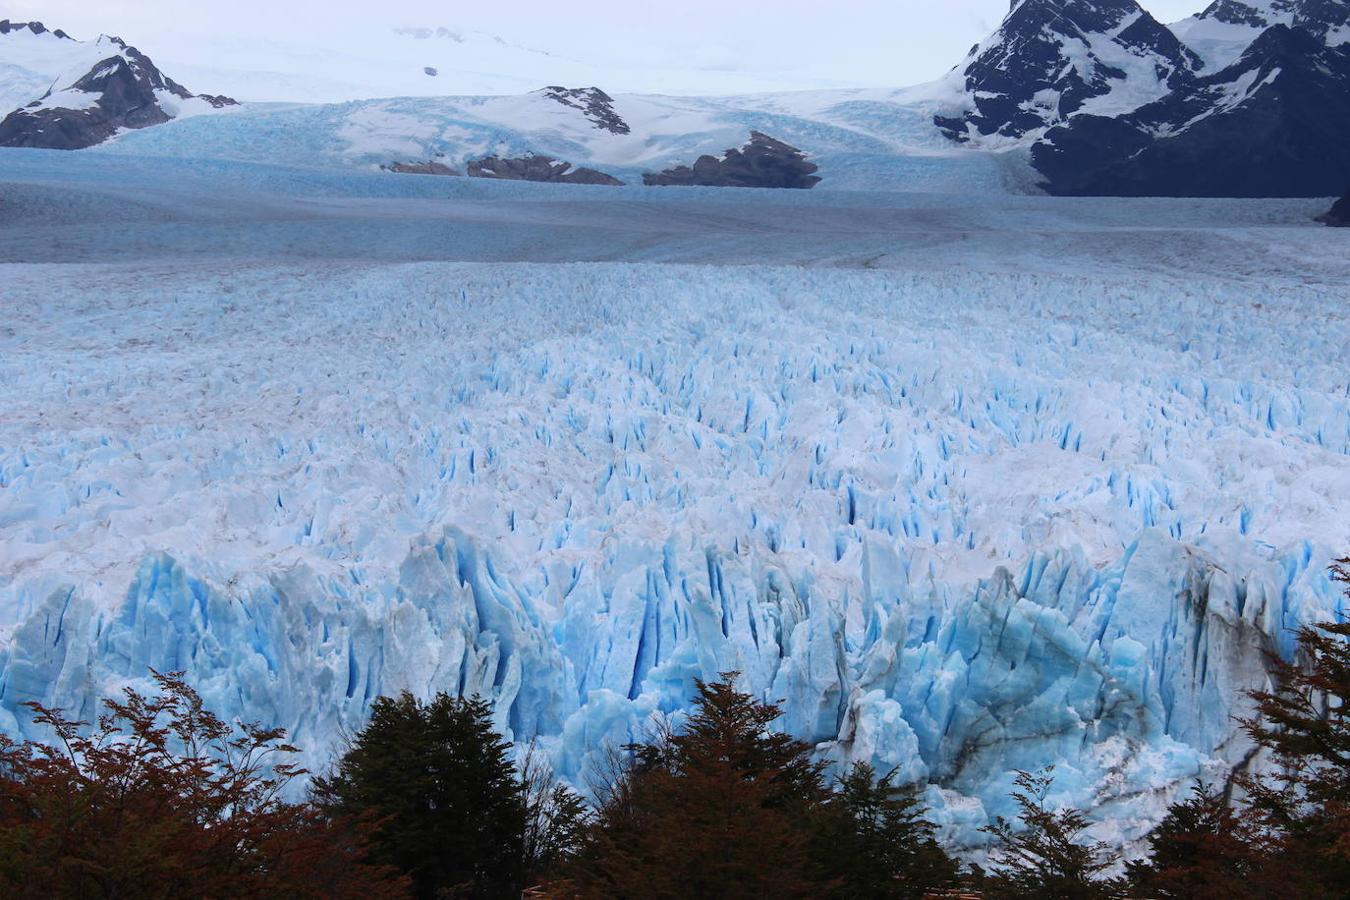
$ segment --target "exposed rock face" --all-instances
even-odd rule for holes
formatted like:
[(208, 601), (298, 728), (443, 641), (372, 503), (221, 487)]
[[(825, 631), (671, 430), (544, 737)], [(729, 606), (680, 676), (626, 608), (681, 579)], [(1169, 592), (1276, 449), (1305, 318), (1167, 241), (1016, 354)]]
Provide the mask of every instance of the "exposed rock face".
[[(118, 38), (100, 38), (95, 48), (107, 47), (108, 55), (75, 81), (65, 85), (56, 84), (44, 96), (12, 112), (0, 122), (0, 146), (58, 149), (81, 149), (101, 143), (123, 129), (138, 129), (168, 122), (173, 116), (165, 107), (165, 101), (201, 101), (214, 108), (235, 105), (236, 101), (223, 96), (195, 95), (162, 73), (149, 58)], [(38, 34), (39, 23), (29, 23), (25, 27)]]
[[(48, 29), (40, 22), (17, 23), (6, 19), (0, 21), (0, 35), (26, 30), (37, 36), (48, 32)], [(58, 29), (51, 32), (55, 37), (62, 39), (70, 39), (68, 34)]]
[(1133, 0), (1015, 0), (998, 33), (975, 49), (954, 76), (965, 99), (965, 111), (934, 119), (948, 137), (962, 143), (1031, 145), (1032, 161), (1051, 193), (1073, 195), (1259, 196), (1323, 196), (1339, 194), (1350, 181), (1350, 3), (1345, 0), (1219, 0), (1173, 29), (1164, 28)]
[(657, 174), (644, 174), (644, 183), (650, 186), (696, 186), (811, 189), (823, 179), (815, 175), (819, 168), (807, 160), (802, 152), (788, 144), (753, 130), (749, 142), (740, 149), (729, 149), (722, 158), (704, 155), (691, 166), (678, 166)]
[(1350, 194), (1347, 195), (1335, 203), (1327, 213), (1321, 216), (1317, 220), (1327, 225), (1335, 227), (1350, 227)]
[(540, 93), (565, 106), (581, 111), (596, 128), (618, 135), (627, 135), (631, 133), (630, 127), (613, 108), (613, 99), (603, 91), (595, 87), (570, 89), (559, 86), (549, 86)]
[(1202, 21), (1210, 20), (1224, 24), (1263, 29), (1282, 24), (1301, 29), (1325, 41), (1334, 30), (1350, 25), (1350, 5), (1342, 0), (1244, 0), (1217, 0), (1195, 17)]
[(427, 161), (423, 162), (397, 162), (380, 167), (384, 170), (401, 174), (427, 175), (449, 177), (461, 177), (462, 173), (457, 170), (442, 163), (434, 161)]
[(1276, 25), (1263, 32), (1236, 62), (1130, 114), (1114, 118), (1083, 115), (1049, 132), (1033, 150), (1033, 161), (1052, 193), (1082, 195), (1262, 196), (1322, 196), (1339, 194), (1350, 181), (1350, 45), (1329, 46), (1313, 33), (1286, 25)]
[(468, 162), (468, 176), (473, 177), (552, 183), (622, 186), (623, 182), (607, 174), (588, 168), (574, 168), (571, 163), (540, 155), (532, 155), (524, 157), (505, 159), (493, 156)]
[[(1067, 120), (1095, 100), (1097, 106), (1106, 107), (1162, 94), (1200, 67), (1200, 59), (1133, 0), (1015, 0), (999, 31), (988, 41), (974, 49), (962, 72), (969, 108), (961, 115), (935, 118), (936, 124), (952, 139), (963, 142), (994, 135), (1014, 139)], [(1131, 101), (1112, 99), (1113, 91)]]

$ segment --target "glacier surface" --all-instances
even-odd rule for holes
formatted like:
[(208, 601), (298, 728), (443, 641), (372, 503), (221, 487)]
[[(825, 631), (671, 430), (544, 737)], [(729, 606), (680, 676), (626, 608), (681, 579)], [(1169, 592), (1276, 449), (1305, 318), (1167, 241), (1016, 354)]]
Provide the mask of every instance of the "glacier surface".
[(1027, 197), (584, 189), (309, 171), (236, 163), (19, 152), (4, 155), (0, 216), (0, 729), (32, 734), (23, 702), (37, 699), (89, 717), (98, 698), (160, 670), (183, 670), (219, 712), (286, 727), (320, 767), (380, 693), (448, 691), (489, 696), (508, 735), (546, 748), (561, 775), (583, 786), (600, 753), (688, 706), (694, 679), (736, 669), (746, 690), (784, 706), (782, 725), (834, 762), (865, 759), (924, 784), (948, 837), (974, 847), (989, 816), (1005, 813), (1013, 770), (1058, 763), (1057, 798), (1091, 807), (1107, 840), (1133, 842), (1195, 777), (1219, 778), (1251, 754), (1234, 725), (1244, 689), (1265, 682), (1264, 651), (1291, 652), (1289, 628), (1344, 611), (1325, 565), (1350, 546), (1350, 397), (1344, 236), (1305, 224), (1320, 204), (1298, 201), (1080, 201)]

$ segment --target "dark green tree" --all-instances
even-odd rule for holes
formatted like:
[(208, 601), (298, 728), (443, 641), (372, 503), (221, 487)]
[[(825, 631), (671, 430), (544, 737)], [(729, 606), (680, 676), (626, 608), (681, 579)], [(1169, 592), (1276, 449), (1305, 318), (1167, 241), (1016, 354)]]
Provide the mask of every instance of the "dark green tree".
[(929, 890), (955, 885), (960, 868), (936, 842), (934, 825), (925, 818), (926, 811), (916, 794), (894, 785), (894, 771), (878, 779), (871, 765), (860, 762), (838, 779), (835, 792), (827, 798), (819, 815), (820, 825), (815, 846), (821, 872), (838, 882), (834, 896), (852, 898), (922, 898)]
[(1118, 896), (1119, 885), (1103, 877), (1103, 873), (1114, 865), (1116, 861), (1106, 843), (1085, 841), (1085, 834), (1089, 824), (1084, 814), (1076, 809), (1051, 809), (1046, 802), (1053, 783), (1053, 765), (1035, 773), (1019, 771), (1015, 780), (1016, 790), (1010, 795), (1020, 809), (1016, 824), (1000, 817), (984, 830), (993, 837), (991, 860), (995, 866), (995, 873), (987, 879), (986, 889), (989, 896), (1046, 900), (1093, 900)]
[(600, 802), (585, 845), (557, 893), (567, 896), (603, 898), (817, 898), (828, 887), (812, 876), (810, 858), (813, 818), (826, 793), (820, 766), (810, 760), (810, 747), (769, 727), (782, 714), (776, 706), (759, 702), (733, 688), (734, 672), (711, 684), (697, 682), (698, 697), (693, 715), (680, 731), (665, 729), (648, 743), (630, 747), (628, 757), (616, 758), (597, 789)]
[(369, 724), (357, 735), (330, 775), (316, 780), (312, 791), (317, 804), (335, 815), (376, 819), (376, 857), (410, 876), (418, 897), (496, 898), (518, 896), (524, 880), (525, 791), (510, 758), (510, 748), (493, 729), (490, 705), (479, 699), (461, 699), (442, 694), (425, 704), (406, 692), (398, 698), (381, 698), (375, 702)]

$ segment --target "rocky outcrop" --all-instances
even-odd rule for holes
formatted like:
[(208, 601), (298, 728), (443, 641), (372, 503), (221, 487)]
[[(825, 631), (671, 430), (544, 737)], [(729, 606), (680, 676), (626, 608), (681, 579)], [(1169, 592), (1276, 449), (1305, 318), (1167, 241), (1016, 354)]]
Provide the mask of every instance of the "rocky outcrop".
[(449, 177), (461, 177), (463, 173), (442, 163), (434, 161), (426, 161), (424, 162), (396, 162), (388, 165), (380, 166), (383, 170), (401, 174), (427, 175)]
[(574, 168), (571, 163), (540, 155), (531, 155), (523, 157), (506, 159), (494, 156), (468, 162), (468, 173), (470, 177), (533, 182), (614, 186), (622, 186), (623, 182), (605, 173), (590, 168)]
[[(37, 35), (48, 33), (48, 29), (40, 22), (12, 22), (8, 19), (0, 20), (0, 35), (4, 35), (25, 30)], [(58, 29), (49, 33), (60, 39), (71, 39), (64, 31)]]
[(1212, 21), (1222, 24), (1263, 30), (1276, 25), (1288, 25), (1308, 32), (1325, 41), (1334, 32), (1350, 24), (1350, 5), (1341, 0), (1244, 0), (1217, 0), (1195, 17), (1200, 21)]
[(748, 143), (739, 149), (729, 149), (722, 158), (704, 155), (691, 166), (678, 166), (657, 174), (644, 174), (644, 184), (651, 186), (694, 186), (811, 189), (823, 179), (817, 176), (818, 166), (808, 161), (803, 153), (790, 145), (754, 130)]
[(580, 111), (596, 128), (618, 135), (627, 135), (631, 133), (631, 128), (613, 108), (613, 99), (603, 91), (596, 87), (570, 89), (559, 86), (551, 86), (544, 89), (541, 94), (563, 105)]
[[(237, 104), (234, 100), (223, 96), (195, 95), (162, 73), (146, 55), (115, 37), (101, 37), (94, 48), (107, 48), (107, 55), (72, 83), (54, 85), (44, 96), (12, 112), (0, 122), (0, 146), (71, 150), (97, 145), (125, 129), (138, 129), (165, 123), (175, 116), (172, 110), (184, 101), (198, 101), (213, 109)], [(26, 26), (30, 30), (42, 26), (32, 22)]]
[(1350, 194), (1347, 195), (1335, 203), (1328, 212), (1318, 217), (1317, 221), (1332, 227), (1350, 227)]

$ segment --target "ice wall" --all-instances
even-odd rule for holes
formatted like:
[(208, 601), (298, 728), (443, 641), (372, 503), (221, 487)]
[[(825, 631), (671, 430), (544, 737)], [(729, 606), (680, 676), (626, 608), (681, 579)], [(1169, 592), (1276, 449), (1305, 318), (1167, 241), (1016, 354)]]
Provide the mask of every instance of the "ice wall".
[(745, 689), (784, 705), (783, 726), (835, 760), (866, 759), (924, 782), (954, 838), (972, 841), (990, 814), (1004, 812), (1013, 769), (1059, 763), (1061, 796), (1110, 816), (1114, 839), (1136, 838), (1178, 787), (1242, 761), (1248, 750), (1233, 726), (1245, 688), (1264, 683), (1263, 651), (1290, 652), (1288, 628), (1342, 609), (1324, 566), (1350, 543), (1350, 400), (1340, 359), (1347, 332), (1337, 292), (1295, 283), (1184, 282), (1161, 274), (1041, 276), (960, 271), (919, 274), (612, 265), (247, 265), (82, 266), (78, 278), (51, 279), (47, 267), (9, 267), (10, 314), (0, 347), (0, 728), (31, 734), (21, 702), (36, 698), (89, 717), (94, 700), (157, 669), (182, 670), (220, 712), (288, 727), (318, 766), (378, 695), (405, 689), (486, 694), (511, 737), (547, 746), (562, 774), (583, 784), (599, 750), (638, 737), (654, 715), (684, 709), (696, 678), (738, 669)]

